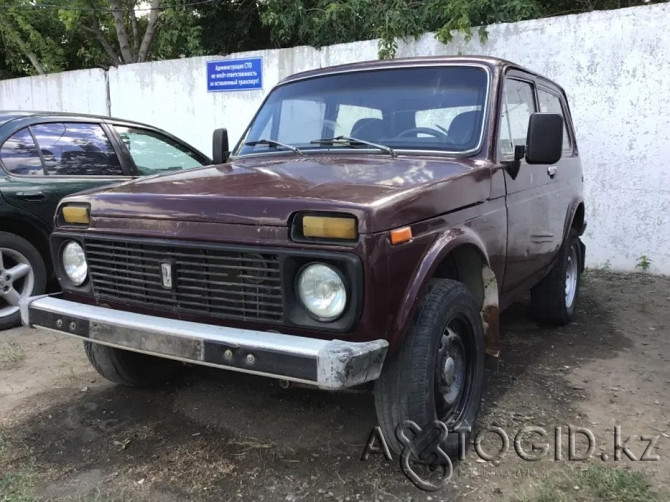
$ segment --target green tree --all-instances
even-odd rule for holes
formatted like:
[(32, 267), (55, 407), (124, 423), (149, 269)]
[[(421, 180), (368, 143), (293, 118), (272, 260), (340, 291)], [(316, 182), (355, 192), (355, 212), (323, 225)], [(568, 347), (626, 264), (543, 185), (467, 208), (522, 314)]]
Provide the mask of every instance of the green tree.
[(200, 41), (201, 30), (199, 17), (192, 7), (193, 1), (183, 0), (153, 0), (146, 2), (139, 0), (0, 0), (0, 43), (4, 57), (5, 73), (25, 75), (94, 67), (106, 67), (151, 60), (197, 55), (202, 53)]
[[(460, 31), (471, 37), (473, 27), (481, 27), (494, 23), (511, 22), (560, 14), (582, 12), (597, 9), (608, 9), (659, 2), (640, 0), (462, 0), (391, 0), (384, 2), (376, 0), (267, 0), (261, 13), (261, 20), (270, 30), (272, 43), (280, 47), (304, 44), (318, 47), (326, 45), (375, 38), (379, 38), (379, 56), (383, 58), (394, 57), (397, 47), (397, 40), (417, 37), (426, 32), (435, 31), (437, 39), (444, 43), (451, 41), (454, 31)], [(480, 35), (486, 34), (481, 28)]]
[[(64, 29), (54, 17), (38, 7), (27, 9), (28, 2), (24, 0), (3, 0), (0, 4), (0, 37), (5, 55), (5, 63), (11, 70), (21, 74), (43, 74), (47, 72), (63, 70), (65, 66), (64, 51), (60, 43), (64, 40)], [(33, 5), (38, 6), (41, 1), (36, 1)]]

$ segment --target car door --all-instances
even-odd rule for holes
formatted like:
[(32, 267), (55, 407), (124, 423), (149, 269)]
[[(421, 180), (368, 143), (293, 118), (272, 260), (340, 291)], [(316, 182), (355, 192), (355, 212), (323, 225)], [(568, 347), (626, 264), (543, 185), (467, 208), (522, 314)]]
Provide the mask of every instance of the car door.
[(200, 167), (211, 163), (210, 159), (178, 140), (159, 131), (134, 125), (125, 124), (107, 123), (126, 157), (130, 160), (137, 175), (144, 176)]
[(114, 184), (131, 178), (124, 169), (103, 124), (92, 122), (73, 122), (45, 122), (32, 124), (14, 133), (0, 148), (0, 160), (8, 175), (1, 189), (6, 202), (20, 210), (36, 214), (50, 229), (57, 205), (62, 198), (70, 194), (84, 190)]
[[(507, 257), (503, 290), (508, 291), (535, 277), (550, 265), (561, 244), (565, 210), (561, 211), (560, 190), (558, 180), (552, 175), (554, 168), (546, 165), (529, 165), (522, 158), (517, 176), (513, 177), (506, 171), (506, 199), (508, 218), (508, 230)], [(525, 146), (530, 115), (539, 110), (537, 102), (534, 77), (519, 72), (509, 72), (503, 83), (502, 98), (499, 116), (499, 129), (498, 151), (499, 159), (505, 162), (513, 161), (515, 146), (521, 145)]]
[(571, 214), (567, 209), (574, 206), (577, 194), (581, 194), (583, 181), (581, 166), (577, 152), (576, 143), (566, 100), (562, 92), (557, 88), (549, 83), (538, 83), (537, 92), (539, 108), (541, 112), (560, 114), (564, 118), (563, 141), (563, 150), (561, 160), (553, 166), (555, 170), (554, 181), (559, 187), (561, 201), (558, 215), (563, 217), (564, 231), (571, 222), (566, 220)]

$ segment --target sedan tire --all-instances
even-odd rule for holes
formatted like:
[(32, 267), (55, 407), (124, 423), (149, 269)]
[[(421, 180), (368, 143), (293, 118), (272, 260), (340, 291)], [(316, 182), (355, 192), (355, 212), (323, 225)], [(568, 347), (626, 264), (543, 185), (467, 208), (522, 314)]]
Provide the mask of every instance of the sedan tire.
[(0, 232), (0, 330), (4, 330), (21, 325), (19, 306), (20, 300), (32, 296), (44, 294), (46, 286), (46, 270), (43, 258), (37, 249), (29, 242), (18, 235), (6, 232)]

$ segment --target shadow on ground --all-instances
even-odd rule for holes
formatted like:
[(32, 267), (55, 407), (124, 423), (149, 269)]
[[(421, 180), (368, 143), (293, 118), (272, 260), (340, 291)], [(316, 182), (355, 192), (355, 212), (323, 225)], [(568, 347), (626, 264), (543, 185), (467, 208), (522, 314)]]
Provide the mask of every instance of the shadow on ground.
[[(46, 411), (4, 432), (38, 471), (38, 492), (45, 498), (172, 500), (184, 499), (227, 500), (237, 497), (269, 500), (318, 499), (330, 497), (340, 500), (370, 499), (373, 495), (388, 499), (424, 496), (400, 473), (396, 457), (391, 463), (377, 455), (364, 462), (360, 460), (364, 445), (376, 421), (370, 388), (334, 394), (300, 387), (282, 389), (276, 380), (192, 367), (176, 382), (155, 390), (136, 390), (99, 383), (88, 388), (49, 390), (47, 396), (54, 404)], [(608, 358), (631, 343), (610, 324), (610, 306), (604, 303), (601, 288), (585, 281), (577, 322), (562, 328), (540, 327), (530, 320), (528, 301), (515, 304), (503, 314), (501, 325), (502, 356), (495, 369), (487, 369), (487, 387), (478, 426), (496, 425), (509, 429), (528, 423), (542, 426), (565, 423), (576, 418), (575, 403), (584, 398), (583, 389), (568, 385), (564, 372), (593, 358)], [(478, 481), (467, 468), (451, 485), (451, 499), (467, 494)], [(511, 490), (514, 484), (496, 480), (481, 490)]]

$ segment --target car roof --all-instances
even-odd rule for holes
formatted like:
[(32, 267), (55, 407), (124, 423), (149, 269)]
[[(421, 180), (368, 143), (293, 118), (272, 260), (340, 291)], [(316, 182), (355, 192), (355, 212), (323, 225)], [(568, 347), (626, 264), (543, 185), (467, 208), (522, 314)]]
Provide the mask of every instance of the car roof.
[(536, 76), (553, 83), (551, 80), (510, 61), (499, 58), (487, 56), (433, 56), (429, 57), (422, 57), (402, 58), (386, 60), (372, 60), (327, 67), (303, 72), (292, 75), (279, 82), (285, 83), (319, 76), (351, 72), (393, 68), (406, 68), (430, 66), (449, 64), (476, 65), (485, 66), (492, 69), (497, 67), (505, 69), (510, 68), (517, 69)]
[(0, 110), (0, 126), (16, 119), (34, 118), (47, 118), (51, 119), (64, 118), (93, 119), (97, 121), (104, 121), (119, 122), (141, 126), (154, 129), (158, 129), (157, 127), (147, 124), (130, 120), (100, 115), (78, 113), (66, 112), (42, 111), (18, 110)]

